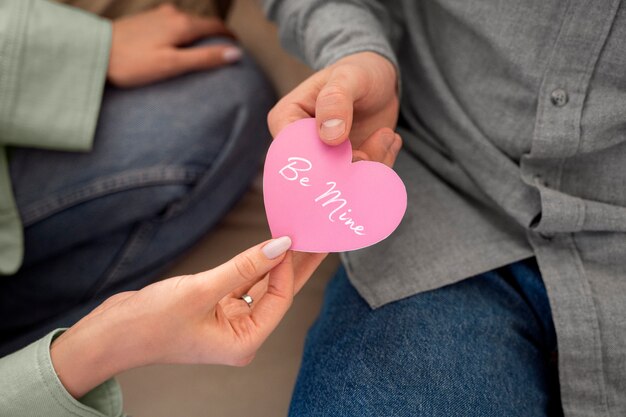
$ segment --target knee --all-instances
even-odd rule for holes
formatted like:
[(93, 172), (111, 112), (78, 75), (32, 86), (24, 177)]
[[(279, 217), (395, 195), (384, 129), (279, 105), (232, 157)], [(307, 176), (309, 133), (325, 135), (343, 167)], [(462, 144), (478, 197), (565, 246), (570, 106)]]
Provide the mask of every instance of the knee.
[[(207, 88), (213, 90), (218, 103), (234, 106), (252, 115), (260, 114), (264, 121), (267, 113), (276, 100), (275, 92), (268, 79), (249, 52), (244, 51), (241, 59), (234, 64), (199, 73), (199, 77), (205, 77)], [(239, 46), (233, 40), (226, 38), (209, 38), (197, 43), (197, 45), (228, 44)]]
[(353, 309), (352, 291), (339, 291), (346, 283), (344, 278), (329, 288), (330, 299), (325, 300), (334, 307), (326, 307), (307, 341), (305, 356), (292, 404), (292, 415), (397, 415), (450, 415), (462, 405), (473, 403), (466, 411), (472, 409), (482, 415), (481, 409), (497, 407), (500, 415), (515, 415), (510, 406), (526, 398), (533, 398), (534, 415), (541, 415), (548, 401), (545, 375), (547, 370), (541, 351), (522, 329), (524, 320), (518, 320), (504, 305), (487, 298), (496, 298), (486, 282), (475, 280), (407, 298), (375, 310)]

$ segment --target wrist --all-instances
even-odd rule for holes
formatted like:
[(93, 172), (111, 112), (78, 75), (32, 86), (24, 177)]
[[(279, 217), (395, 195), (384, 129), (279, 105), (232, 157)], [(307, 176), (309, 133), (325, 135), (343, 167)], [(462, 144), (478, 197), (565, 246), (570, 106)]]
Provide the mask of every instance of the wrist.
[(92, 317), (88, 316), (69, 329), (55, 340), (50, 347), (52, 363), (59, 379), (67, 391), (75, 398), (80, 398), (99, 385), (123, 371), (142, 365), (138, 359), (142, 355), (128, 351), (124, 352), (124, 343), (120, 343), (121, 338), (115, 329), (123, 323), (115, 324), (115, 320), (109, 321), (107, 315), (98, 314)]

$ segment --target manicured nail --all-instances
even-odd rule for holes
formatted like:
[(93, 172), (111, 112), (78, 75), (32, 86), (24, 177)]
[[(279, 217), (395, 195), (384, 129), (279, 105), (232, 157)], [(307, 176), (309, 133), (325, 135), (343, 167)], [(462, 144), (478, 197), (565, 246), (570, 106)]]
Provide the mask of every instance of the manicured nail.
[(238, 48), (233, 47), (226, 49), (223, 53), (223, 60), (229, 63), (233, 63), (236, 62), (240, 60), (242, 56), (242, 50)]
[(291, 246), (292, 242), (289, 236), (285, 236), (278, 238), (274, 239), (265, 245), (262, 249), (263, 254), (269, 259), (274, 259), (286, 252)]
[(323, 122), (321, 126), (321, 134), (322, 138), (328, 140), (332, 140), (337, 138), (342, 135), (345, 131), (346, 123), (341, 119), (330, 119)]

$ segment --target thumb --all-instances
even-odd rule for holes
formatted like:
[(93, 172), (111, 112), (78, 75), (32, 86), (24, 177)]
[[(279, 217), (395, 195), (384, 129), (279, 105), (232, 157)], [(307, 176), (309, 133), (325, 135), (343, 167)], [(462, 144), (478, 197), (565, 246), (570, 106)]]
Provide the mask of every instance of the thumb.
[(359, 99), (365, 87), (359, 77), (349, 68), (341, 67), (337, 67), (331, 74), (328, 81), (322, 88), (318, 94), (316, 102), (315, 113), (321, 139), (326, 143), (330, 145), (338, 145), (347, 139), (352, 126), (354, 102)]
[(211, 298), (218, 301), (236, 289), (244, 285), (252, 285), (263, 278), (268, 272), (281, 263), (287, 250), (290, 248), (292, 242), (289, 237), (281, 237), (255, 246), (239, 254), (227, 262), (211, 270), (196, 275), (202, 280), (206, 280), (207, 284), (206, 288), (210, 293)]
[(194, 71), (204, 70), (218, 67), (236, 62), (240, 60), (242, 55), (241, 49), (228, 45), (212, 45), (212, 46), (177, 48), (172, 50), (170, 58), (166, 67), (164, 76), (170, 77)]

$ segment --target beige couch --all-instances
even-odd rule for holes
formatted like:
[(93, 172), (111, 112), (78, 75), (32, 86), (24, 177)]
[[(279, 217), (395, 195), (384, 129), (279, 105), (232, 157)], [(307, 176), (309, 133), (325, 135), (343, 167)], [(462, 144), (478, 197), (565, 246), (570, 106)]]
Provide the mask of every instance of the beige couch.
[[(324, 286), (337, 266), (337, 258), (333, 256), (326, 261), (296, 299), (292, 308), (280, 326), (264, 345), (251, 365), (244, 368), (234, 368), (219, 366), (155, 366), (129, 371), (118, 377), (124, 391), (126, 410), (135, 417), (207, 416), (260, 417), (286, 415), (292, 389), (299, 365), (305, 334), (319, 310)], [(256, 181), (243, 199), (214, 231), (197, 245), (169, 272), (168, 276), (192, 273), (210, 268), (226, 260), (241, 250), (269, 237), (262, 201), (260, 182)], [(234, 3), (228, 22), (242, 42), (269, 74), (279, 94), (284, 94), (312, 72), (308, 68), (287, 55), (278, 45), (275, 28), (264, 19), (254, 0), (239, 0)]]

